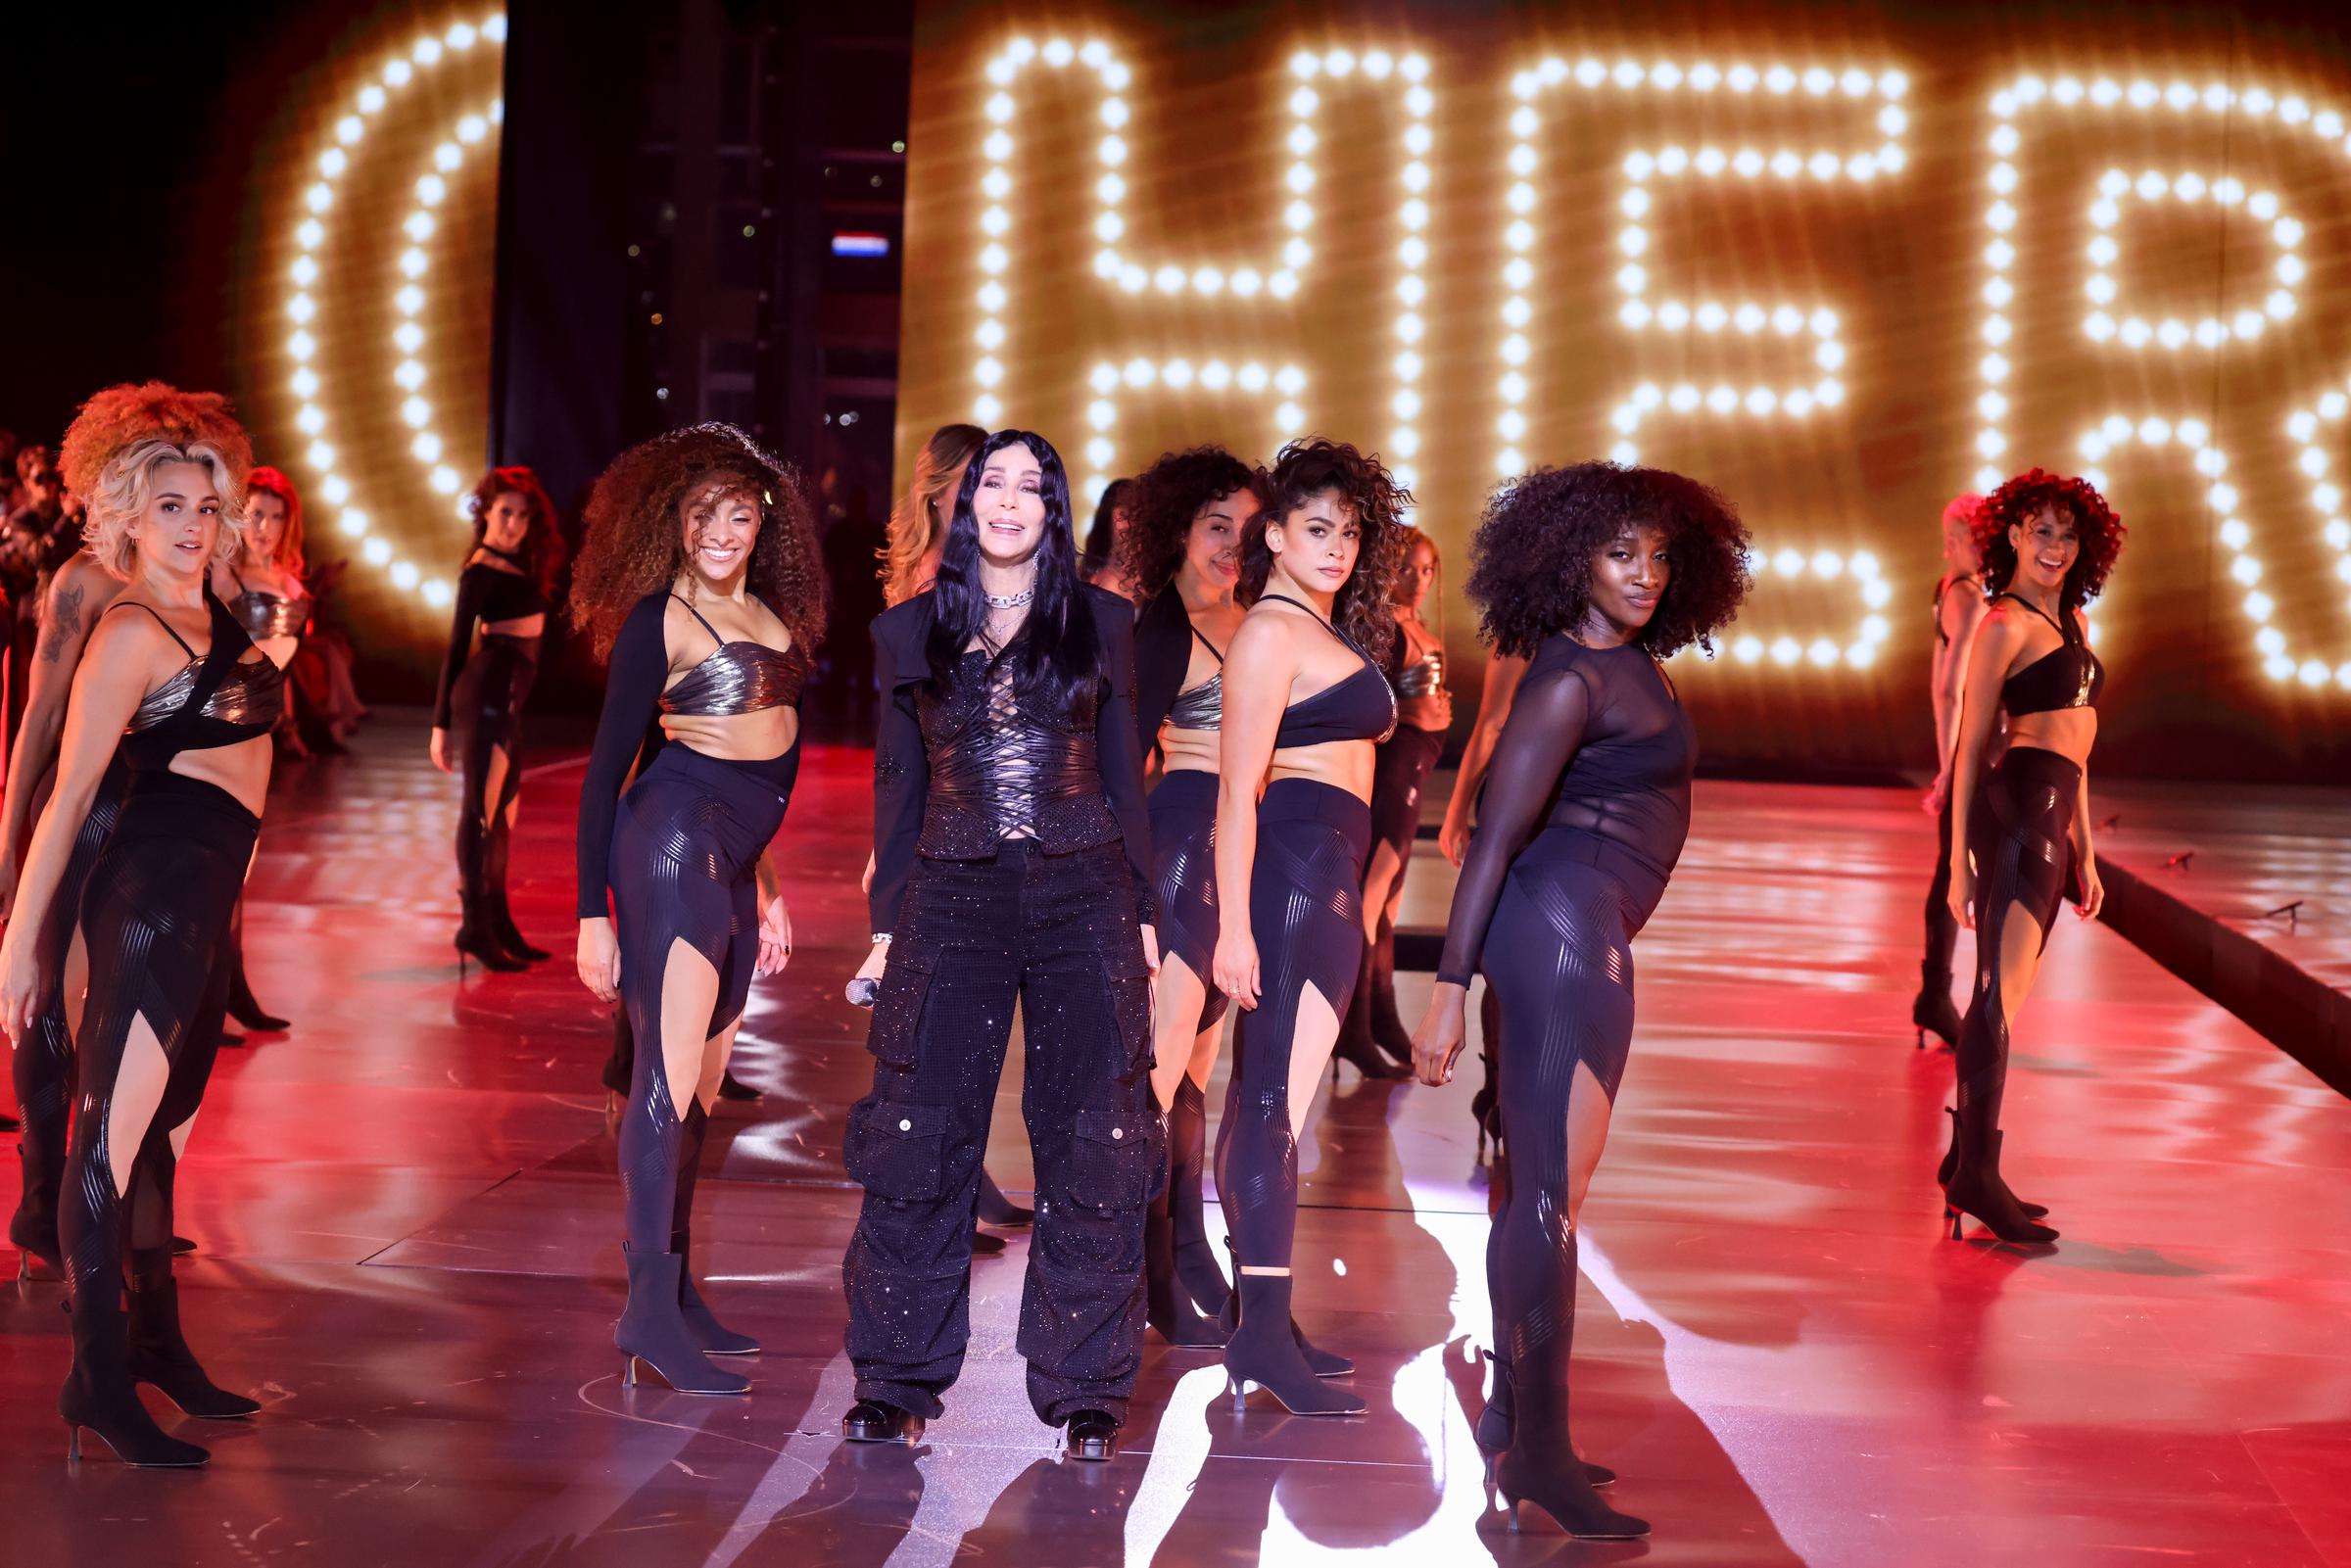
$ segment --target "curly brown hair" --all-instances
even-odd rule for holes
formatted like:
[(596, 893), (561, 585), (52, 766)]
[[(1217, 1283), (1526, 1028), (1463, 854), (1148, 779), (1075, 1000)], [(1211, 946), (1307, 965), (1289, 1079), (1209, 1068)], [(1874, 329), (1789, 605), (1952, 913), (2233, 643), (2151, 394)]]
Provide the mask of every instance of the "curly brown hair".
[(1464, 592), (1479, 610), (1482, 631), (1499, 652), (1531, 657), (1546, 637), (1581, 627), (1589, 611), (1593, 563), (1600, 550), (1630, 525), (1651, 525), (1665, 533), (1670, 564), (1669, 581), (1653, 616), (1633, 639), (1657, 659), (1695, 643), (1710, 654), (1713, 635), (1732, 622), (1751, 584), (1748, 531), (1725, 497), (1695, 479), (1660, 469), (1590, 461), (1565, 467), (1542, 467), (1502, 485), (1492, 495), (1470, 543), (1471, 570)]
[(621, 453), (597, 480), (587, 504), (585, 540), (574, 570), (568, 611), (573, 627), (591, 632), (597, 657), (605, 658), (623, 623), (640, 600), (672, 585), (688, 566), (681, 522), (683, 509), (693, 499), (743, 490), (761, 497), (761, 520), (747, 571), (747, 585), (787, 626), (796, 646), (813, 653), (825, 631), (825, 582), (812, 515), (794, 469), (762, 450), (732, 424), (712, 422), (666, 432)]
[(1378, 663), (1385, 661), (1397, 633), (1391, 603), (1394, 580), (1403, 560), (1408, 529), (1401, 516), (1414, 500), (1375, 454), (1367, 454), (1351, 445), (1318, 437), (1285, 445), (1267, 477), (1266, 511), (1245, 530), (1236, 598), (1247, 605), (1264, 595), (1273, 557), (1266, 538), (1268, 528), (1325, 493), (1337, 493), (1357, 518), (1360, 538), (1356, 567), (1333, 600), (1332, 624)]
[(2029, 527), (2045, 507), (2071, 517), (2077, 529), (2079, 552), (2061, 590), (2061, 609), (2074, 611), (2101, 592), (2124, 545), (2126, 529), (2097, 489), (2082, 478), (2060, 476), (2036, 468), (2004, 482), (1978, 509), (1971, 527), (1981, 556), (1987, 597), (1994, 597), (2008, 589), (2018, 567), (2018, 554), (2008, 534), (2012, 527)]
[[(1128, 502), (1128, 527), (1117, 546), (1117, 564), (1128, 581), (1135, 602), (1146, 602), (1172, 582), (1185, 555), (1191, 527), (1202, 506), (1248, 489), (1263, 500), (1269, 483), (1263, 474), (1221, 447), (1205, 446), (1164, 454), (1132, 482), (1136, 488)], [(1242, 519), (1244, 529), (1255, 519)]]
[(552, 597), (566, 551), (557, 511), (534, 470), (524, 465), (490, 468), (477, 482), (463, 503), (473, 527), (472, 547), (483, 547), (489, 512), (500, 496), (512, 493), (521, 497), (529, 519), (522, 551), (525, 570), (544, 594)]

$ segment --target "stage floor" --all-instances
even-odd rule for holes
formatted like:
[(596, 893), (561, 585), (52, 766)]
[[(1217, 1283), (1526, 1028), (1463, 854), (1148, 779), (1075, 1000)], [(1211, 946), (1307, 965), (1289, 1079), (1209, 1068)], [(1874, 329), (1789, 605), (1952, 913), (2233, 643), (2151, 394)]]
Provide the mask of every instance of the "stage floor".
[[(2017, 1041), (2007, 1121), (2011, 1179), (2053, 1207), (2065, 1239), (2039, 1253), (1940, 1239), (1932, 1170), (1943, 1144), (1949, 1057), (1913, 1049), (1906, 1019), (1933, 826), (1900, 791), (1702, 784), (1691, 849), (1638, 953), (1641, 1022), (1610, 1146), (1586, 1211), (1576, 1384), (1580, 1445), (1624, 1474), (1614, 1500), (1656, 1525), (1648, 1543), (1607, 1545), (1482, 1534), (1472, 1345), (1486, 1341), (1484, 1191), (1467, 1112), (1475, 1066), (1443, 1091), (1341, 1078), (1306, 1138), (1299, 1313), (1320, 1340), (1357, 1355), (1369, 1415), (1340, 1423), (1231, 1409), (1213, 1359), (1150, 1345), (1126, 1450), (1112, 1465), (1061, 1464), (1028, 1409), (1011, 1342), (1025, 1241), (976, 1269), (974, 1359), (923, 1450), (849, 1449), (834, 1436), (847, 1397), (838, 1262), (857, 1198), (838, 1163), (841, 1117), (870, 1072), (840, 983), (861, 950), (866, 754), (812, 747), (784, 838), (798, 950), (788, 975), (757, 988), (738, 1070), (768, 1098), (718, 1113), (698, 1220), (714, 1302), (768, 1345), (744, 1402), (623, 1389), (609, 1335), (622, 1299), (614, 1157), (597, 1074), (609, 1027), (561, 959), (522, 977), (456, 974), (451, 783), (430, 772), (420, 731), (386, 722), (350, 758), (286, 773), (264, 832), (246, 937), (257, 991), (296, 1024), (222, 1058), (181, 1183), (189, 1332), (218, 1379), (266, 1402), (252, 1423), (165, 1422), (215, 1449), (208, 1473), (128, 1472), (101, 1450), (70, 1470), (52, 1404), (70, 1355), (55, 1281), (0, 1289), (0, 1511), (14, 1563), (563, 1565), (1358, 1562), (1954, 1565), (2351, 1564), (2351, 1104), (2103, 927), (2064, 918)], [(522, 926), (568, 953), (575, 764), (532, 771), (516, 862)], [(1031, 1185), (1010, 1072), (990, 1164), (1008, 1189)]]

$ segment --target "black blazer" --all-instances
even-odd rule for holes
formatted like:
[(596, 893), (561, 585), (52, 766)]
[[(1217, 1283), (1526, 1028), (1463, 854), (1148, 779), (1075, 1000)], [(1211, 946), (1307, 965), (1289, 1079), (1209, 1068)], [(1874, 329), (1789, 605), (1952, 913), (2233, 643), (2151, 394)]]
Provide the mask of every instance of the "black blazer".
[[(879, 679), (886, 695), (877, 735), (874, 823), (875, 872), (868, 899), (873, 932), (894, 932), (909, 879), (919, 859), (980, 859), (996, 852), (996, 829), (983, 811), (968, 803), (937, 799), (931, 789), (930, 733), (956, 722), (947, 699), (932, 688), (926, 641), (934, 619), (935, 595), (924, 593), (887, 611), (870, 623)], [(1090, 617), (1099, 653), (1100, 676), (1089, 717), (1099, 791), (1057, 801), (1039, 812), (1034, 830), (1041, 850), (1059, 855), (1120, 840), (1132, 879), (1139, 921), (1155, 924), (1154, 881), (1141, 750), (1136, 741), (1133, 709), (1133, 637), (1130, 604), (1117, 594), (1084, 585), (1080, 607)]]
[(1141, 608), (1134, 625), (1135, 693), (1135, 721), (1141, 752), (1147, 757), (1156, 749), (1160, 731), (1188, 673), (1193, 637), (1191, 625), (1178, 591), (1172, 582)]

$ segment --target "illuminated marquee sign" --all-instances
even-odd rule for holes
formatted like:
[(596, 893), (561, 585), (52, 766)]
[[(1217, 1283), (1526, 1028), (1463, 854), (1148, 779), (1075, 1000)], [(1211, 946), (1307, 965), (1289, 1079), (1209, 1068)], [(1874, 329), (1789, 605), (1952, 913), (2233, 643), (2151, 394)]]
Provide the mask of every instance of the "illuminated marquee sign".
[[(979, 268), (961, 327), (979, 352), (957, 361), (965, 390), (947, 416), (1082, 427), (1081, 500), (1157, 450), (1120, 431), (1164, 405), (1208, 432), (1230, 427), (1232, 399), (1265, 447), (1327, 425), (1332, 384), (1377, 380), (1388, 420), (1362, 433), (1417, 491), (1434, 443), (1485, 430), (1479, 483), (1573, 456), (1537, 430), (1582, 323), (1562, 316), (1559, 231), (1588, 221), (1556, 194), (1560, 178), (1590, 175), (1592, 139), (1560, 124), (1568, 103), (1692, 116), (1688, 136), (1642, 131), (1610, 142), (1612, 331), (1633, 346), (1635, 373), (1580, 388), (1607, 433), (1590, 449), (1637, 461), (1660, 430), (1865, 434), (1848, 315), (1868, 298), (1683, 286), (1697, 269), (1660, 237), (1654, 214), (1679, 190), (1852, 205), (1920, 177), (1910, 76), (1897, 62), (1817, 64), (1516, 54), (1495, 71), (1446, 80), (1426, 54), (1394, 37), (1279, 53), (1276, 186), (1230, 197), (1279, 219), (1276, 236), (1248, 252), (1151, 255), (1130, 233), (1137, 116), (1160, 111), (1138, 57), (1118, 41), (998, 33), (958, 57), (950, 82), (976, 113), (980, 199), (954, 202), (957, 261)], [(2351, 641), (2280, 626), (2256, 526), (2215, 432), (2228, 410), (2153, 406), (2111, 410), (2012, 451), (2023, 293), (2079, 288), (2070, 343), (2039, 343), (2039, 354), (2114, 365), (2119, 355), (2226, 357), (2308, 326), (2306, 224), (2266, 181), (2211, 168), (2166, 173), (2095, 164), (2082, 202), (2024, 212), (2023, 138), (2043, 115), (2238, 116), (2286, 127), (2341, 158), (2348, 144), (2341, 116), (2262, 87), (2025, 73), (1993, 89), (1966, 165), (1986, 196), (1973, 450), (1952, 450), (1940, 484), (1990, 490), (2015, 465), (2072, 459), (2105, 489), (2100, 463), (2134, 452), (2117, 505), (2131, 513), (2155, 486), (2194, 477), (2246, 629), (2234, 645), (2269, 678), (2321, 690), (2351, 689)], [(1843, 539), (1787, 537), (1765, 516), (1758, 528), (1757, 576), (1850, 598), (1804, 632), (1736, 629), (1725, 652), (1736, 663), (1863, 671), (1878, 663), (1896, 588), (1877, 552)], [(1387, 278), (1352, 306), (1389, 325), (1386, 350), (1317, 355), (1263, 330), (1329, 276), (1316, 238), (1334, 192), (1330, 115), (1347, 98), (1379, 124), (1375, 176), (1354, 147), (1346, 198), (1388, 202)], [(2264, 225), (2265, 272), (2199, 312), (2160, 309), (2126, 297), (2129, 225), (2156, 212), (2229, 214)], [(2290, 478), (2315, 509), (2344, 608), (2351, 597), (2351, 528), (2321, 437), (2340, 434), (2351, 394), (2339, 368), (2284, 421), (2291, 448), (2262, 498)], [(1481, 254), (1498, 240), (1499, 285), (1477, 353), (1484, 364), (1437, 418), (1432, 324), (1462, 315), (1444, 252)], [(1465, 113), (1500, 119), (1502, 174), (1480, 228), (1439, 221), (1440, 128)], [(1027, 215), (1062, 192), (1083, 193), (1088, 301), (1031, 287), (1040, 246), (1069, 243)], [(1041, 320), (1083, 342), (1074, 384), (1015, 375), (1017, 338)], [(1143, 353), (1131, 330), (1144, 307), (1191, 304), (1221, 325), (1185, 336), (1183, 353)], [(2062, 231), (2072, 272), (2018, 277), (2020, 248)], [(1751, 135), (1722, 134), (1703, 111), (1728, 105), (1772, 112), (1779, 123)], [(1696, 373), (1702, 351), (1751, 367), (1733, 377)], [(1037, 92), (1058, 76), (1080, 92)]]

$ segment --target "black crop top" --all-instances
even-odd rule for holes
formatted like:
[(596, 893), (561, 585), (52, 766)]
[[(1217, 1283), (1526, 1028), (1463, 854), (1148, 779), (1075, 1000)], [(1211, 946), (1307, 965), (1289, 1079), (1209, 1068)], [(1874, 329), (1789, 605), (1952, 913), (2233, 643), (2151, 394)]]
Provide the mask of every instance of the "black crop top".
[(146, 608), (189, 656), (189, 663), (143, 698), (129, 721), (119, 749), (126, 767), (135, 772), (161, 772), (182, 751), (224, 747), (269, 735), (282, 713), (284, 675), (275, 662), (261, 654), (227, 608), (208, 591), (205, 596), (211, 618), (211, 645), (199, 656), (158, 611), (142, 603), (119, 603), (109, 608)]
[(1517, 688), (1485, 780), (1478, 826), (1453, 899), (1438, 980), (1465, 985), (1475, 970), (1511, 866), (1540, 827), (1564, 828), (1600, 838), (1668, 878), (1687, 837), (1697, 749), (1695, 728), (1646, 649), (1634, 643), (1594, 650), (1557, 633), (1544, 641)]
[(1142, 784), (1142, 754), (1132, 714), (1133, 655), (1130, 606), (1117, 595), (1087, 585), (1070, 614), (1088, 616), (1099, 652), (1099, 678), (1079, 691), (1065, 712), (1034, 711), (1021, 703), (1010, 659), (968, 651), (945, 686), (933, 680), (925, 648), (936, 604), (932, 594), (905, 601), (873, 621), (872, 633), (885, 698), (875, 749), (875, 869), (868, 899), (873, 932), (893, 932), (917, 859), (969, 861), (992, 858), (1007, 840), (1030, 840), (1051, 856), (1121, 842), (1141, 924), (1156, 923), (1151, 843)]
[(1942, 612), (1945, 598), (1950, 590), (1963, 584), (1973, 588), (1978, 587), (1978, 580), (1971, 574), (1960, 573), (1943, 576), (1938, 583), (1933, 605), (1935, 638), (1939, 646), (1948, 645), (1949, 636), (1943, 621)]
[(673, 594), (718, 644), (712, 653), (659, 694), (660, 712), (682, 716), (720, 717), (741, 715), (781, 707), (798, 707), (809, 671), (809, 659), (797, 643), (782, 651), (752, 641), (723, 639), (693, 604)]
[(2046, 620), (2061, 633), (2062, 644), (2007, 678), (2001, 687), (2000, 703), (2010, 716), (2095, 706), (2103, 688), (2104, 667), (2083, 638), (2014, 594), (2002, 594), (1997, 597), (2009, 599)]
[[(608, 666), (605, 693), (584, 779), (577, 821), (576, 863), (578, 885), (577, 914), (583, 920), (607, 916), (608, 863), (620, 795), (631, 769), (658, 749), (657, 714), (668, 712), (725, 715), (797, 703), (796, 684), (788, 702), (763, 700), (750, 706), (702, 709), (669, 708), (666, 700), (711, 665), (709, 657), (684, 675), (666, 694), (670, 664), (665, 626), (667, 604), (674, 595), (665, 590), (647, 595), (632, 609), (615, 640)], [(774, 779), (796, 766), (797, 735), (779, 758), (733, 763), (751, 774)], [(713, 691), (715, 676), (700, 683), (705, 695)], [(719, 652), (745, 644), (723, 644)]]
[(1274, 739), (1275, 751), (1328, 742), (1350, 740), (1384, 741), (1394, 731), (1397, 715), (1395, 694), (1382, 671), (1359, 645), (1310, 607), (1277, 593), (1262, 595), (1303, 609), (1361, 658), (1363, 667), (1342, 681), (1283, 709)]
[(454, 691), (470, 656), (476, 624), (511, 621), (548, 612), (550, 601), (532, 577), (479, 561), (464, 568), (459, 578), (450, 640), (443, 666), (434, 712), (433, 727), (450, 728)]

